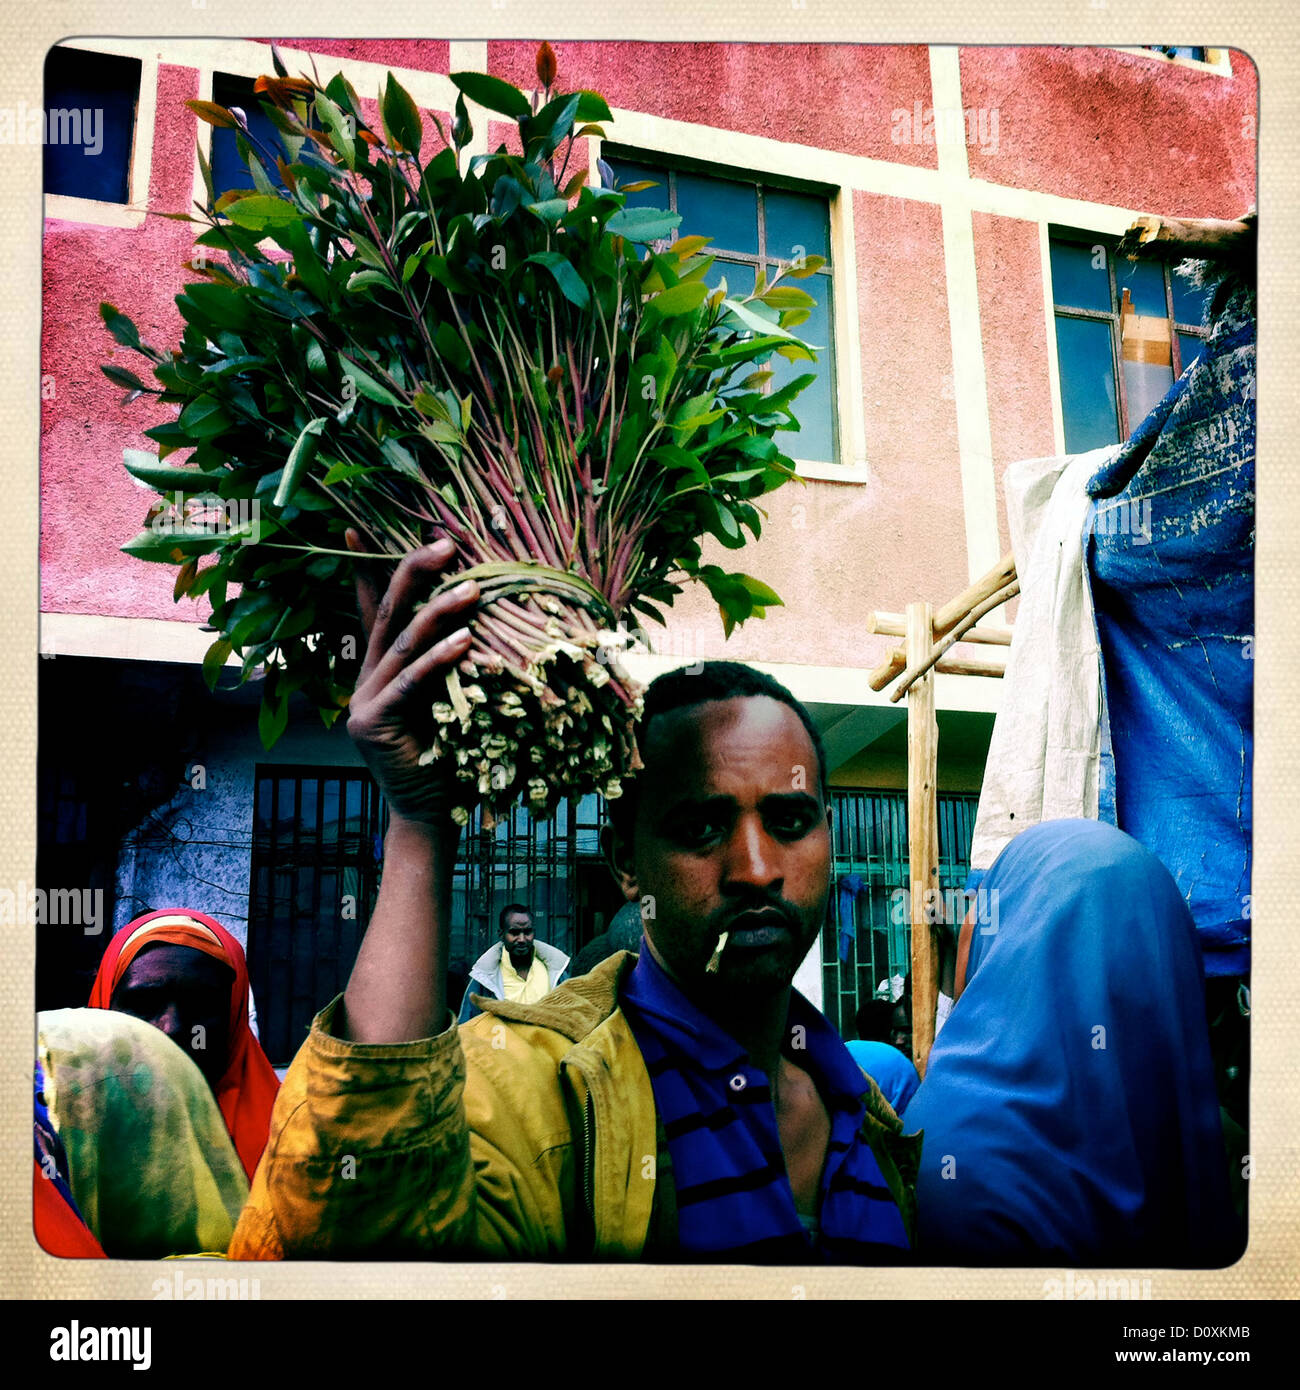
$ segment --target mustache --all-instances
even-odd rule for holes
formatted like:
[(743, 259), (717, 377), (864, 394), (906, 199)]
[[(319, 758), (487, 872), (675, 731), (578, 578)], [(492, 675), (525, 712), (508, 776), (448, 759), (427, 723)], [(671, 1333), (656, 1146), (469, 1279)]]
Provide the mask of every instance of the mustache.
[(784, 925), (796, 934), (801, 925), (799, 915), (792, 906), (783, 899), (772, 899), (766, 898), (738, 904), (730, 904), (715, 914), (715, 921), (712, 929), (718, 932), (730, 931), (739, 920), (752, 914), (767, 914), (779, 919), (772, 925)]

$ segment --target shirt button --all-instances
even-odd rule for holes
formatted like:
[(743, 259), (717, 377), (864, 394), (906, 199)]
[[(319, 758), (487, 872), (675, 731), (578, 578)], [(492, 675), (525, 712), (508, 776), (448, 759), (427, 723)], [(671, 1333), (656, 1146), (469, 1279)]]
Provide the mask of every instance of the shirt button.
[(747, 1085), (747, 1081), (744, 1075), (739, 1073), (731, 1077), (728, 1084), (733, 1091), (738, 1092), (743, 1091)]

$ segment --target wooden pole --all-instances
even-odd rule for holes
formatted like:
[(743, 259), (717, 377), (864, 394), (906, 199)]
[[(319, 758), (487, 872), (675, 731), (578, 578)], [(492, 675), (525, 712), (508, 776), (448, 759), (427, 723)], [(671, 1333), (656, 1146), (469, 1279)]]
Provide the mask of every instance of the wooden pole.
[(935, 663), (933, 669), (937, 674), (1003, 678), (1007, 670), (1005, 664), (987, 659), (946, 656)]
[[(910, 662), (899, 683), (890, 695), (891, 702), (898, 702), (914, 682), (926, 673), (929, 668), (937, 663), (956, 642), (968, 640), (969, 631), (981, 616), (1004, 603), (1019, 593), (1019, 581), (1014, 581), (981, 602), (964, 618), (951, 628), (947, 635), (933, 644), (923, 663)], [(987, 667), (994, 664), (985, 660), (977, 663)], [(954, 669), (948, 665), (947, 670)]]
[[(867, 613), (866, 628), (867, 633), (887, 636), (906, 637), (906, 621), (904, 615), (877, 611)], [(966, 631), (961, 640), (968, 643), (1010, 646), (1015, 630), (1009, 626), (975, 626)]]
[(902, 648), (891, 648), (883, 662), (868, 673), (868, 685), (874, 691), (880, 691), (896, 676), (903, 671), (907, 663), (906, 654)]
[[(937, 773), (938, 736), (933, 672), (928, 672), (908, 690), (908, 827), (911, 898), (911, 967), (913, 1060), (922, 1079), (934, 1037), (938, 990), (939, 960), (932, 924), (938, 899)], [(934, 644), (933, 610), (929, 603), (921, 602), (907, 605), (906, 660), (910, 666), (925, 662)]]
[(949, 630), (967, 616), (972, 609), (1016, 579), (1017, 575), (1014, 555), (1009, 551), (991, 570), (934, 613), (934, 637), (943, 637)]

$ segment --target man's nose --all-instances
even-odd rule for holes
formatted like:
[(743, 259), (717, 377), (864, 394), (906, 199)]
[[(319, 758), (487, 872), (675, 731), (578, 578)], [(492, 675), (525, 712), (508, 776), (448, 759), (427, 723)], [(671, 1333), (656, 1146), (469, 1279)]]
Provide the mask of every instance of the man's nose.
[(747, 884), (767, 890), (781, 883), (781, 872), (776, 844), (767, 833), (758, 816), (740, 818), (728, 843), (725, 868), (727, 882), (733, 884)]

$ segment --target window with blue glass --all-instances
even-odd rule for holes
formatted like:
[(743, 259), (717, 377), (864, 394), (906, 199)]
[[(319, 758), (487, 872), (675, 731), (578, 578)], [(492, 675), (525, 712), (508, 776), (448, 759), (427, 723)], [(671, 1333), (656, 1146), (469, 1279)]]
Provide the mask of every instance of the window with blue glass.
[(1176, 58), (1182, 58), (1200, 61), (1207, 61), (1207, 49), (1202, 46), (1168, 45), (1140, 45), (1145, 49), (1171, 59)]
[(627, 206), (666, 207), (682, 215), (674, 237), (700, 235), (712, 238), (706, 252), (716, 257), (705, 282), (716, 289), (725, 280), (730, 295), (751, 295), (760, 270), (769, 283), (780, 266), (818, 255), (825, 262), (813, 275), (795, 282), (816, 301), (806, 319), (791, 328), (817, 351), (817, 362), (792, 362), (774, 353), (763, 366), (774, 373), (764, 389), (775, 392), (799, 375), (813, 374), (815, 378), (792, 402), (800, 429), (780, 436), (781, 449), (798, 461), (830, 463), (838, 460), (835, 391), (829, 203), (826, 195), (782, 187), (736, 171), (716, 172), (671, 166), (643, 156), (615, 154), (607, 146), (602, 155), (620, 188), (650, 181), (654, 186), (627, 193)]
[[(212, 101), (226, 108), (237, 107), (244, 113), (250, 134), (254, 141), (271, 155), (289, 162), (279, 132), (262, 110), (263, 98), (254, 92), (254, 79), (214, 72)], [(238, 147), (242, 138), (230, 127), (211, 127), (211, 164), (214, 186), (218, 194), (230, 189), (250, 189), (255, 187), (246, 156)], [(285, 187), (277, 169), (271, 167), (267, 172), (271, 183), (278, 187)]]
[(1164, 264), (1115, 258), (1114, 239), (1053, 227), (1048, 240), (1066, 451), (1074, 453), (1113, 444), (1128, 438), (1202, 349), (1209, 329), (1204, 322), (1207, 293)]
[(48, 52), (44, 70), (45, 142), (43, 152), (44, 193), (49, 194), (122, 204), (130, 203), (130, 175), (142, 66), (138, 59), (59, 46)]

